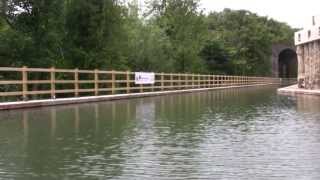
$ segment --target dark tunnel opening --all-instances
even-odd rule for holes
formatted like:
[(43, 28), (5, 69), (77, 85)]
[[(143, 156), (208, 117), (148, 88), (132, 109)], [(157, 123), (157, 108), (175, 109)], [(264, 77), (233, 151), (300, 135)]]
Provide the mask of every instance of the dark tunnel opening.
[(278, 62), (279, 73), (279, 77), (282, 78), (297, 78), (298, 67), (297, 56), (296, 52), (294, 50), (290, 49), (286, 49), (280, 52)]

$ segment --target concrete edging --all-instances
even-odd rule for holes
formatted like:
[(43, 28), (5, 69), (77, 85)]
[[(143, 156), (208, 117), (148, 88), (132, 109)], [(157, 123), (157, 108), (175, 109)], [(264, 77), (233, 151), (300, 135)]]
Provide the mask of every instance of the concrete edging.
[(15, 109), (30, 108), (50, 106), (64, 105), (71, 104), (88, 103), (93, 102), (106, 101), (137, 98), (156, 96), (167, 95), (172, 94), (187, 93), (207, 91), (213, 90), (217, 90), (237, 88), (241, 88), (259, 86), (273, 85), (276, 83), (267, 83), (265, 84), (244, 85), (238, 86), (217, 87), (211, 88), (192, 89), (182, 90), (165, 91), (153, 92), (138, 93), (126, 94), (109, 95), (101, 96), (90, 96), (86, 97), (66, 98), (56, 99), (38, 100), (24, 101), (14, 102), (0, 103), (0, 110), (10, 110)]
[(300, 89), (299, 90), (298, 85), (292, 85), (294, 86), (284, 87), (286, 88), (281, 88), (277, 90), (279, 94), (296, 95), (313, 95), (320, 96), (320, 90), (316, 90)]

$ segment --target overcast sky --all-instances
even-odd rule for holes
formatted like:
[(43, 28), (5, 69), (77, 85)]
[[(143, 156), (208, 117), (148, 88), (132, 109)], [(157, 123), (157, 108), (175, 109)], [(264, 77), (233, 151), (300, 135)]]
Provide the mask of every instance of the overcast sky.
[(225, 8), (236, 9), (245, 9), (263, 16), (267, 16), (282, 22), (286, 22), (293, 27), (300, 28), (312, 23), (311, 22), (311, 16), (320, 14), (320, 0), (259, 0), (201, 0), (201, 8), (207, 12), (214, 11), (221, 11)]
[(201, 0), (201, 7), (208, 11), (220, 11), (225, 8), (238, 9), (245, 9), (259, 14), (260, 15), (267, 16), (283, 22), (285, 22), (292, 26), (297, 28), (302, 27), (308, 24), (311, 24), (311, 16), (320, 14), (320, 0), (305, 0), (301, 1), (295, 0)]

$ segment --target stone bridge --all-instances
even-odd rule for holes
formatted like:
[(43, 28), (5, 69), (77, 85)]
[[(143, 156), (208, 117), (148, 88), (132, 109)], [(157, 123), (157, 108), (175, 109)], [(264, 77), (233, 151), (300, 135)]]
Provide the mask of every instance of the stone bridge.
[(296, 50), (295, 46), (291, 45), (280, 44), (276, 44), (272, 46), (272, 55), (271, 59), (272, 63), (272, 73), (274, 77), (287, 78), (296, 78), (298, 74), (298, 62)]

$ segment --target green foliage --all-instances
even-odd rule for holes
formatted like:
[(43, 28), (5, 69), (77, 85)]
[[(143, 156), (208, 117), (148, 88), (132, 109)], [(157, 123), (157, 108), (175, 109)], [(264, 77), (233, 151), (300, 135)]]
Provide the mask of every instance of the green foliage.
[(95, 68), (140, 71), (173, 72), (213, 73), (224, 74), (270, 75), (270, 67), (271, 45), (276, 44), (291, 44), (294, 30), (287, 25), (265, 17), (261, 17), (248, 11), (235, 11), (228, 9), (218, 13), (212, 13), (205, 17), (199, 9), (199, 0), (149, 0), (149, 9), (145, 12), (146, 17), (141, 17), (137, 4), (126, 4), (119, 0), (0, 0), (0, 66), (14, 66), (47, 67), (54, 66), (62, 68), (76, 68), (91, 69)]
[(138, 71), (153, 71), (170, 72), (174, 71), (173, 61), (171, 55), (171, 46), (170, 42), (168, 38), (164, 33), (162, 29), (155, 25), (151, 24), (143, 24), (142, 25), (140, 21), (136, 21), (136, 24), (132, 24), (127, 28), (130, 28), (129, 35), (129, 45), (128, 49), (130, 50), (128, 54), (128, 61), (129, 65), (133, 70)]
[(224, 46), (224, 44), (219, 41), (215, 40), (208, 40), (204, 46), (200, 54), (200, 55), (205, 62), (206, 64), (207, 69), (211, 72), (215, 74), (230, 74), (232, 73), (230, 65), (231, 51)]
[(177, 72), (200, 72), (204, 70), (203, 62), (200, 57), (199, 54), (206, 39), (207, 30), (203, 15), (197, 11), (198, 9), (198, 1), (192, 0), (187, 0), (183, 1), (179, 0), (166, 0), (164, 9), (156, 19), (157, 24), (163, 29), (170, 40), (172, 47), (172, 57), (174, 60), (174, 67)]
[(287, 25), (283, 23), (280, 23), (266, 17), (261, 17), (248, 11), (242, 10), (234, 11), (226, 8), (222, 13), (211, 13), (207, 18), (210, 35), (209, 39), (213, 39), (224, 44), (227, 54), (231, 55), (230, 60), (230, 68), (229, 73), (235, 74), (256, 75), (270, 75), (271, 67), (271, 60), (270, 62), (272, 45), (280, 43), (291, 45), (293, 40), (293, 30)]
[(126, 65), (125, 58), (123, 54), (123, 50), (125, 47), (125, 41), (128, 37), (124, 32), (124, 19), (123, 14), (126, 13), (125, 8), (119, 5), (114, 0), (95, 0), (91, 1), (83, 0), (70, 0), (66, 6), (66, 25), (65, 23), (66, 35), (65, 39), (67, 59), (70, 59), (70, 66), (86, 68), (102, 68), (102, 67), (110, 69), (114, 68), (117, 69), (125, 69)]

